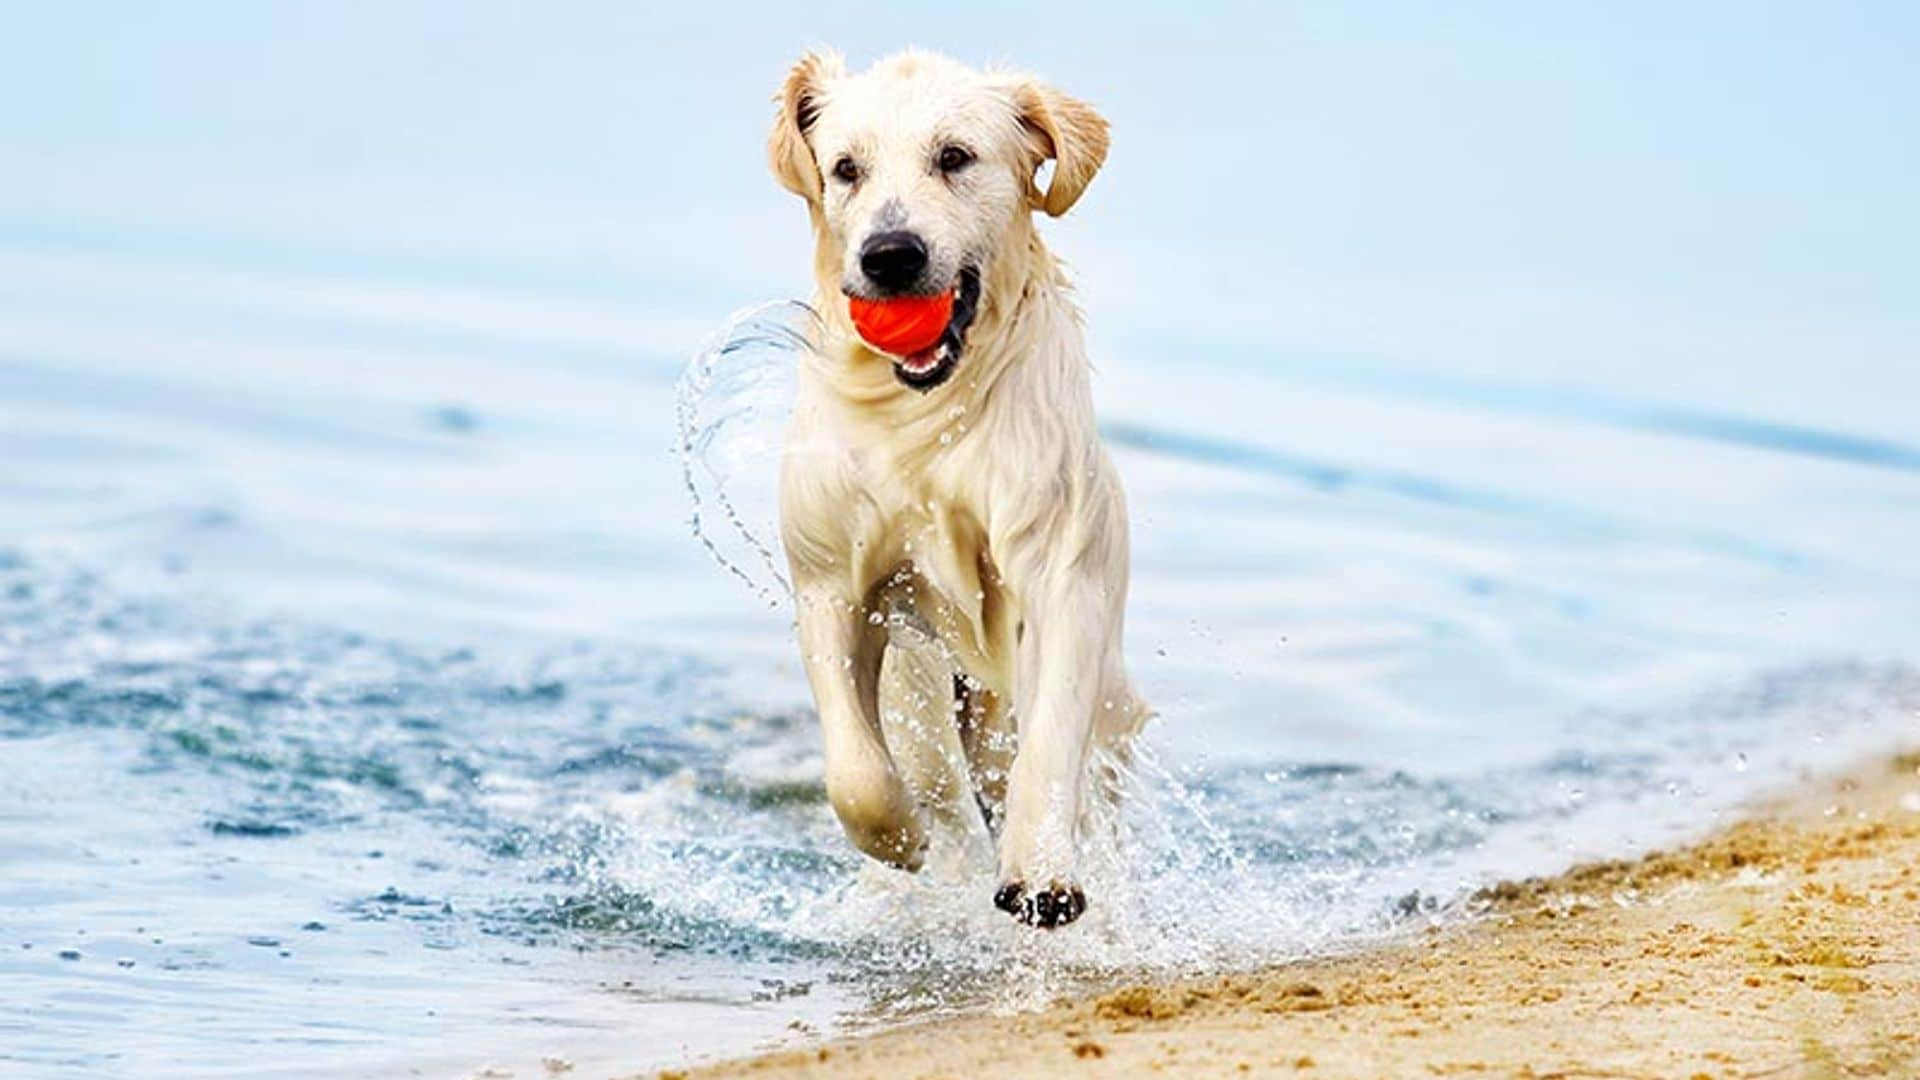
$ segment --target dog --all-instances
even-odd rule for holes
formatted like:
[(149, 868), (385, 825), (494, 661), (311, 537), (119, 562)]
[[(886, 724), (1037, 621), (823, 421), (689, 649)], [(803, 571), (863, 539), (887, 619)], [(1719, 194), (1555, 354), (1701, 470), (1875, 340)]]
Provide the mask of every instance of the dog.
[[(930, 827), (976, 814), (998, 846), (995, 905), (1034, 927), (1053, 928), (1076, 920), (1088, 904), (1075, 859), (1091, 806), (1116, 794), (1118, 768), (1149, 714), (1125, 672), (1121, 644), (1129, 571), (1128, 519), (1121, 482), (1097, 434), (1081, 319), (1064, 272), (1036, 230), (1035, 211), (1058, 217), (1076, 205), (1107, 156), (1108, 123), (1088, 105), (1028, 76), (971, 69), (939, 55), (907, 51), (853, 74), (836, 54), (809, 53), (793, 66), (778, 93), (768, 148), (773, 175), (809, 207), (820, 340), (803, 364), (780, 467), (780, 529), (796, 600), (796, 634), (824, 737), (826, 792), (846, 835), (865, 855), (911, 872), (923, 866)], [(952, 312), (936, 344), (910, 356), (887, 355), (862, 341), (849, 302), (943, 295), (952, 290)]]

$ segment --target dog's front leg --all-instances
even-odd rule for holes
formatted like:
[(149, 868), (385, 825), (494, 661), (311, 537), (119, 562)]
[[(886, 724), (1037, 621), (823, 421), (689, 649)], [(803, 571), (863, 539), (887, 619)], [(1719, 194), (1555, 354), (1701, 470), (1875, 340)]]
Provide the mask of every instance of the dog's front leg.
[(1112, 590), (1084, 568), (1042, 577), (1042, 586), (1028, 597), (1016, 677), (1015, 713), (1019, 744), (1011, 771), (1000, 857), (1000, 886), (994, 902), (1023, 921), (1043, 928), (1063, 925), (1080, 916), (1087, 903), (1075, 875), (1076, 831), (1087, 777), (1090, 742), (1098, 694), (1107, 682), (1107, 670), (1117, 646), (1117, 605)]
[(804, 663), (823, 730), (826, 785), (830, 802), (849, 839), (866, 855), (911, 872), (921, 868), (927, 839), (884, 741), (879, 724), (878, 683), (886, 632), (862, 619), (859, 606), (829, 589), (799, 593), (797, 627)]

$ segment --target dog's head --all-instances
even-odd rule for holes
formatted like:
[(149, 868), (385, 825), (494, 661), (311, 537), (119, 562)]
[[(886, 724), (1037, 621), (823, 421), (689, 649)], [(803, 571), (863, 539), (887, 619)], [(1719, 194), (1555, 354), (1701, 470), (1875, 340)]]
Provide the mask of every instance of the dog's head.
[[(781, 184), (808, 200), (817, 236), (816, 268), (824, 287), (869, 300), (955, 293), (949, 324), (936, 344), (911, 356), (894, 357), (894, 373), (906, 385), (926, 391), (948, 379), (962, 357), (969, 328), (982, 302), (982, 281), (996, 260), (1026, 246), (1031, 210), (1061, 215), (1074, 205), (1104, 160), (1108, 146), (1107, 123), (1090, 107), (1026, 76), (976, 71), (936, 55), (909, 51), (851, 75), (836, 55), (808, 54), (794, 66), (776, 98), (778, 111), (769, 141), (770, 164)], [(1044, 191), (1036, 181), (1039, 168), (1050, 159), (1055, 167)]]

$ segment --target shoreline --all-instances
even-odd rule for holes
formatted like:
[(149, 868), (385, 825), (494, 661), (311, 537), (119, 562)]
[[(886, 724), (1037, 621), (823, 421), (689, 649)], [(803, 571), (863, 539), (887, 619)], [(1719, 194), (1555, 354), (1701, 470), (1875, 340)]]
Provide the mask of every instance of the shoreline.
[(1031, 1075), (1038, 1072), (1094, 1077), (1160, 1075), (1364, 1078), (1387, 1076), (1704, 1078), (1920, 1076), (1920, 753), (1878, 760), (1835, 779), (1808, 781), (1698, 842), (1631, 858), (1582, 864), (1558, 876), (1503, 883), (1477, 894), (1481, 915), (1369, 950), (1221, 977), (1129, 986), (1029, 1014), (948, 1018), (749, 1057), (638, 1074), (663, 1078)]

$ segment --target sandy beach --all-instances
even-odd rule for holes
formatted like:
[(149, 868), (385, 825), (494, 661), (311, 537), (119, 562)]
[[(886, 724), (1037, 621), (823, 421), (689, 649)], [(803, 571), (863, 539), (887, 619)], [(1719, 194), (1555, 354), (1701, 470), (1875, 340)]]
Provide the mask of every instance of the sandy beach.
[(1476, 898), (1477, 915), (1374, 952), (1186, 983), (1131, 986), (1029, 1015), (952, 1019), (738, 1061), (659, 1073), (660, 1077), (834, 1076), (913, 1077), (1180, 1075), (1184, 1076), (1666, 1078), (1920, 1076), (1920, 755), (1909, 755), (1835, 779), (1813, 781), (1695, 845), (1629, 860), (1582, 865), (1558, 877), (1502, 884)]

